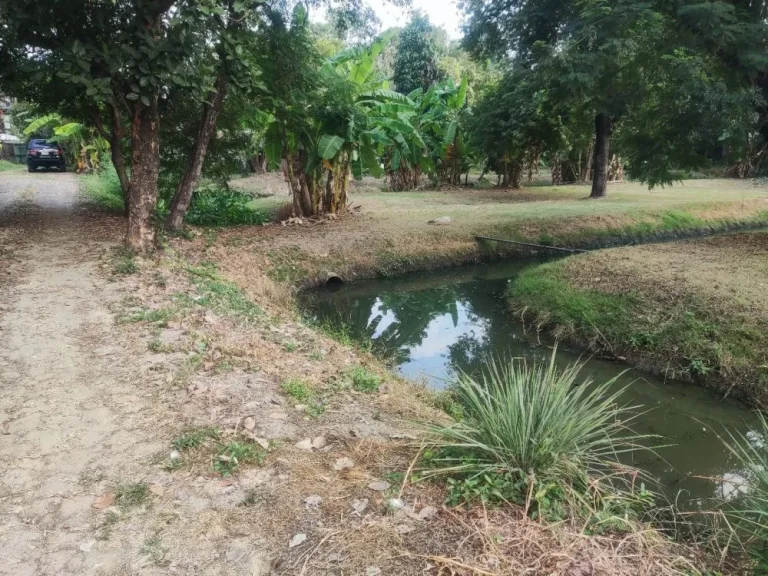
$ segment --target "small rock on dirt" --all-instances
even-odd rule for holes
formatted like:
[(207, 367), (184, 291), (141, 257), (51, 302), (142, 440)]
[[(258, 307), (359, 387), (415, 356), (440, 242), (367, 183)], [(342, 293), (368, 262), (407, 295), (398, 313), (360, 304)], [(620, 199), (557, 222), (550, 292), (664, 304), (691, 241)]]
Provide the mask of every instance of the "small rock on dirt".
[(255, 442), (265, 450), (269, 449), (269, 442), (267, 439), (259, 437), (253, 437), (253, 441)]
[(300, 533), (301, 534), (296, 534), (291, 540), (289, 544), (289, 549), (300, 545), (305, 542), (307, 538), (306, 534)]
[(583, 559), (572, 563), (567, 569), (565, 573), (566, 576), (594, 576), (594, 569), (592, 564), (589, 559)]
[(203, 363), (203, 369), (206, 373), (207, 372), (211, 371), (214, 367), (214, 363), (209, 361)]
[(304, 500), (305, 507), (308, 509), (318, 509), (322, 501), (322, 497), (318, 495), (311, 495)]
[(295, 444), (295, 447), (301, 450), (310, 452), (313, 450), (313, 446), (312, 441), (311, 439), (307, 438)]
[(79, 547), (79, 549), (83, 552), (87, 553), (91, 551), (97, 540), (93, 539), (82, 543)]
[(97, 498), (92, 507), (96, 509), (104, 509), (111, 506), (115, 503), (116, 495), (112, 492), (105, 492)]
[(268, 414), (268, 417), (273, 420), (287, 420), (288, 416), (288, 414), (283, 412), (272, 412)]
[(391, 484), (385, 481), (375, 481), (367, 485), (369, 489), (374, 491), (383, 492), (387, 490), (391, 487)]
[(246, 430), (251, 431), (255, 429), (256, 423), (255, 419), (252, 417), (246, 417), (243, 421), (243, 426)]
[(315, 450), (319, 450), (325, 447), (326, 447), (327, 443), (326, 438), (323, 436), (316, 436), (312, 441), (312, 446)]
[(364, 512), (368, 505), (369, 501), (366, 497), (366, 499), (356, 499), (350, 504), (355, 512), (360, 515)]
[(427, 520), (433, 517), (437, 514), (438, 510), (434, 507), (430, 506), (426, 506), (421, 509), (418, 515), (421, 520)]
[(443, 216), (429, 221), (428, 224), (437, 225), (439, 226), (444, 225), (449, 225), (452, 223), (452, 219), (448, 216)]
[(378, 576), (382, 574), (382, 570), (378, 567), (375, 566), (371, 566), (366, 568), (366, 576)]
[(336, 471), (340, 471), (345, 469), (349, 469), (354, 468), (355, 464), (349, 457), (343, 457), (336, 460), (332, 468)]
[(414, 531), (415, 529), (414, 527), (406, 524), (402, 524), (395, 527), (395, 531), (399, 534), (406, 534)]
[(168, 458), (172, 461), (177, 461), (181, 459), (181, 455), (179, 451), (177, 450), (172, 450)]

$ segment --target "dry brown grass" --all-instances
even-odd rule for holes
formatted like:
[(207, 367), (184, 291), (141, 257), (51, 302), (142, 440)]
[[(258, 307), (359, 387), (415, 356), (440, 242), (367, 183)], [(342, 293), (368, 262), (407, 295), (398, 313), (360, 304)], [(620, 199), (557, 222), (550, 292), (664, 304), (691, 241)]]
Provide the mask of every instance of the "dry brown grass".
[[(352, 204), (360, 207), (360, 213), (336, 220), (307, 221), (304, 225), (251, 227), (222, 231), (204, 256), (219, 262), (223, 270), (255, 294), (261, 291), (259, 270), (270, 270), (273, 278), (293, 286), (321, 283), (331, 271), (348, 279), (448, 267), (500, 256), (519, 255), (521, 250), (507, 246), (494, 247), (490, 254), (473, 239), (476, 234), (535, 241), (545, 240), (560, 245), (579, 245), (624, 236), (641, 223), (663, 228), (661, 217), (670, 211), (683, 211), (689, 216), (709, 222), (746, 222), (768, 211), (768, 188), (749, 181), (705, 180), (650, 192), (639, 184), (626, 183), (612, 186), (607, 199), (595, 202), (586, 199), (588, 190), (582, 186), (539, 187), (515, 191), (464, 189), (391, 193), (365, 188), (352, 194)], [(426, 222), (441, 216), (450, 216), (454, 222), (447, 226), (432, 226)], [(201, 238), (191, 251), (174, 242), (182, 250), (195, 253), (206, 244)]]

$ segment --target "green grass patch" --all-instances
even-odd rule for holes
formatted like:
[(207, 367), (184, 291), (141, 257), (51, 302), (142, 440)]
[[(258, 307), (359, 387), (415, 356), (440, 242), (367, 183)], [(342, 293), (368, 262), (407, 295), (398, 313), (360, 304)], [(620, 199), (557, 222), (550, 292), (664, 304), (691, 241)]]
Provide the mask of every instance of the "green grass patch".
[(113, 213), (124, 213), (124, 202), (120, 182), (113, 166), (109, 164), (110, 165), (98, 173), (83, 175), (80, 179), (81, 190), (82, 190), (91, 204), (105, 211)]
[(21, 171), (24, 169), (24, 165), (22, 164), (13, 163), (9, 161), (5, 160), (0, 160), (0, 172)]
[(244, 442), (232, 441), (221, 445), (215, 458), (213, 464), (213, 470), (225, 477), (235, 474), (239, 468), (241, 464), (252, 463), (262, 464), (266, 458), (266, 453), (254, 444), (249, 442)]
[(589, 349), (621, 355), (629, 353), (647, 358), (672, 377), (689, 377), (697, 380), (711, 377), (732, 378), (736, 375), (749, 381), (759, 381), (760, 366), (768, 353), (759, 326), (740, 315), (720, 314), (691, 295), (683, 295), (677, 303), (661, 302), (649, 295), (637, 293), (610, 294), (573, 285), (568, 279), (566, 268), (570, 260), (560, 260), (524, 270), (514, 281), (509, 290), (512, 307), (529, 323), (550, 329), (556, 337), (578, 342)]
[(306, 413), (311, 417), (316, 418), (322, 415), (326, 409), (324, 401), (318, 398), (313, 389), (305, 382), (299, 379), (292, 379), (282, 383), (280, 387), (288, 396), (298, 403), (306, 406)]
[(201, 297), (193, 301), (197, 305), (209, 308), (218, 313), (232, 317), (241, 322), (252, 322), (259, 318), (263, 313), (260, 307), (253, 303), (239, 287), (219, 275), (214, 264), (206, 263), (199, 266), (187, 266), (186, 270), (190, 275), (195, 286)]
[(143, 482), (118, 485), (115, 491), (115, 503), (121, 508), (126, 510), (136, 508), (143, 505), (149, 500), (150, 494), (149, 488), (147, 484)]
[(378, 391), (381, 380), (378, 375), (361, 366), (355, 366), (347, 373), (351, 381), (353, 389), (361, 392), (370, 393)]
[(172, 446), (180, 452), (198, 448), (208, 439), (218, 440), (221, 433), (219, 429), (215, 427), (201, 427), (187, 430), (172, 441)]

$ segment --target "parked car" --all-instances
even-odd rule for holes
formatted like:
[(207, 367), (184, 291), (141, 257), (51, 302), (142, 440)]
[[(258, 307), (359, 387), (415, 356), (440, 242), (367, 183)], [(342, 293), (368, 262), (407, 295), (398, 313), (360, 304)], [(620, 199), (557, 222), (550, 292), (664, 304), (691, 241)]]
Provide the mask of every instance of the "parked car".
[(66, 164), (64, 154), (60, 144), (53, 142), (49, 142), (44, 139), (31, 139), (27, 148), (27, 164), (29, 172), (35, 172), (39, 166), (57, 167), (62, 172), (66, 170)]

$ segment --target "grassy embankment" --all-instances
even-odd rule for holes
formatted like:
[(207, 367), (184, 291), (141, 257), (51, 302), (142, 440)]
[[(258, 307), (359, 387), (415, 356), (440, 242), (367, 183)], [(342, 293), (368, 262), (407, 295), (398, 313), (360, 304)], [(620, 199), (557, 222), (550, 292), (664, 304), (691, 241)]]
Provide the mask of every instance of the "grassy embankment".
[[(527, 250), (494, 243), (482, 246), (473, 237), (479, 235), (570, 247), (622, 244), (659, 238), (768, 225), (768, 188), (751, 182), (730, 180), (695, 180), (673, 187), (650, 192), (642, 185), (631, 183), (612, 185), (607, 199), (595, 202), (587, 200), (588, 190), (585, 186), (538, 187), (519, 190), (464, 190), (387, 193), (370, 187), (352, 192), (352, 204), (361, 208), (353, 218), (281, 228), (229, 230), (222, 234), (221, 243), (245, 247), (261, 268), (269, 266), (275, 279), (305, 286), (322, 282), (330, 271), (347, 279), (396, 275), (411, 271), (434, 269), (528, 253)], [(253, 200), (251, 206), (275, 209), (275, 196)], [(429, 220), (448, 215), (453, 222), (446, 226), (428, 225)]]
[(709, 384), (763, 406), (768, 402), (768, 339), (768, 237), (767, 233), (746, 233), (694, 241), (614, 249), (572, 257), (527, 270), (511, 285), (510, 296), (513, 308), (531, 324), (551, 330), (556, 337), (586, 345), (592, 350), (628, 358), (633, 362), (672, 378), (684, 378)]

